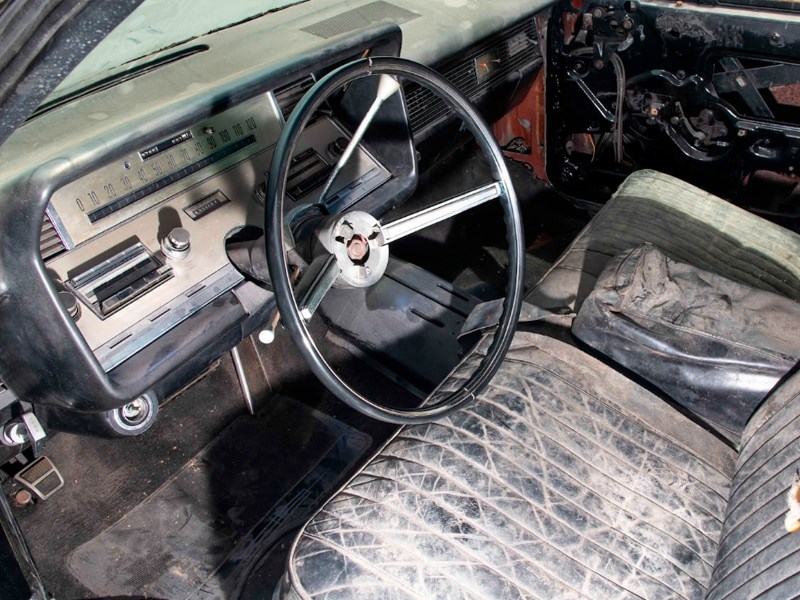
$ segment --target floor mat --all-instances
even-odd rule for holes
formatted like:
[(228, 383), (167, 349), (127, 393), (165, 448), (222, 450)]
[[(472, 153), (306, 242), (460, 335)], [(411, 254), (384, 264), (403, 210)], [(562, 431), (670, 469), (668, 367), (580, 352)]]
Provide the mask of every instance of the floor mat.
[(371, 443), (371, 437), (299, 402), (282, 398), (271, 401), (269, 408), (257, 418), (241, 416), (151, 496), (102, 533), (77, 548), (68, 558), (70, 573), (95, 594), (107, 596), (139, 596), (177, 600), (185, 598), (228, 597), (249, 568), (272, 543), (305, 518), (331, 493), (349, 467), (365, 454)]

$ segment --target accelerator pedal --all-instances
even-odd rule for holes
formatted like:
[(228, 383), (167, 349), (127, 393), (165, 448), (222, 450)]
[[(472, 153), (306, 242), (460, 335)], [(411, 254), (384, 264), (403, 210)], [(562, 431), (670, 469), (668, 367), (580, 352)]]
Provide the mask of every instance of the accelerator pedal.
[(32, 462), (15, 475), (14, 479), (32, 492), (41, 500), (45, 500), (63, 487), (65, 482), (63, 477), (53, 462), (47, 456), (41, 456)]

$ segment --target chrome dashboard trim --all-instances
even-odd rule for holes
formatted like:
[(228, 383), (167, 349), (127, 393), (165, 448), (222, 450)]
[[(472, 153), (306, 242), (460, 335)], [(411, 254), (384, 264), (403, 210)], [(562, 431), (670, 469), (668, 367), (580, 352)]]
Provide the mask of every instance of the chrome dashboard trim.
[(214, 300), (244, 280), (244, 276), (231, 265), (227, 265), (169, 302), (161, 306), (155, 311), (128, 329), (95, 350), (96, 357), (107, 373), (179, 324), (187, 319)]

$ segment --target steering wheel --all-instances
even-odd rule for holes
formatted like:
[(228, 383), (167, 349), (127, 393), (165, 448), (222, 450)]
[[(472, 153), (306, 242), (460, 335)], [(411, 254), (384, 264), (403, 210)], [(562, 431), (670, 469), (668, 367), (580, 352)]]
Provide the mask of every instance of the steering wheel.
[[(397, 58), (380, 57), (357, 60), (334, 70), (321, 79), (306, 93), (286, 123), (274, 152), (267, 185), (265, 227), (266, 256), (277, 305), (285, 327), (312, 371), (334, 395), (351, 407), (376, 419), (397, 424), (423, 423), (438, 419), (471, 403), (498, 370), (511, 344), (520, 310), (524, 277), (524, 241), (521, 218), (514, 189), (503, 156), (489, 128), (472, 104), (449, 82), (431, 69), (414, 62)], [(345, 383), (328, 364), (318, 349), (306, 325), (330, 287), (369, 287), (381, 279), (388, 262), (388, 247), (391, 242), (493, 199), (500, 199), (505, 220), (509, 262), (505, 298), (499, 323), (486, 355), (467, 381), (457, 390), (433, 403), (430, 398), (419, 407), (403, 409), (384, 406), (362, 396)], [(329, 177), (320, 198), (324, 199), (338, 173), (350, 157), (384, 101), (401, 90), (398, 77), (427, 87), (441, 98), (463, 121), (488, 159), (494, 182), (389, 223), (381, 223), (366, 212), (350, 211), (325, 217), (316, 230), (315, 254), (297, 286), (297, 299), (294, 293), (286, 257), (287, 239), (291, 234), (284, 221), (284, 200), (289, 169), (296, 145), (310, 117), (330, 95), (359, 79), (379, 75), (376, 97)]]

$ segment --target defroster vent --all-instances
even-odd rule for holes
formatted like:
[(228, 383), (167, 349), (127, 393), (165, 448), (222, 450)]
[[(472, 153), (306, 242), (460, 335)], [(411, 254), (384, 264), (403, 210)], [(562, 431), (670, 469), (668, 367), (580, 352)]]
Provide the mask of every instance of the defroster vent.
[(361, 30), (373, 26), (386, 23), (403, 24), (420, 17), (420, 14), (382, 0), (378, 0), (345, 12), (303, 28), (302, 31), (327, 39)]

